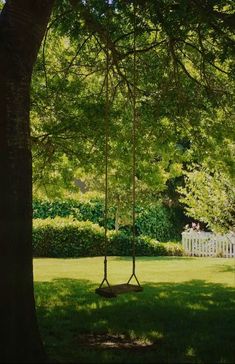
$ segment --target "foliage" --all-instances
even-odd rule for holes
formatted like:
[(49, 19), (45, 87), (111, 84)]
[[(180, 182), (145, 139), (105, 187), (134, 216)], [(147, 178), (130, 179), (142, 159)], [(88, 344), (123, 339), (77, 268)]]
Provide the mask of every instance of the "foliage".
[[(51, 197), (59, 197), (63, 190), (76, 191), (75, 180), (82, 179), (90, 191), (104, 192), (105, 109), (106, 45), (107, 37), (110, 57), (109, 82), (110, 111), (109, 128), (108, 189), (110, 204), (114, 210), (110, 211), (109, 229), (113, 227), (114, 214), (118, 214), (119, 226), (130, 226), (132, 156), (133, 80), (133, 9), (131, 3), (113, 1), (107, 18), (107, 4), (92, 0), (88, 2), (77, 1), (73, 10), (65, 0), (57, 2), (52, 22), (50, 26), (34, 72), (32, 92), (32, 133), (34, 164), (34, 189), (38, 188)], [(234, 69), (233, 5), (231, 1), (196, 2), (180, 1), (176, 3), (169, 1), (159, 1), (157, 8), (153, 1), (137, 2), (136, 31), (137, 56), (136, 61), (137, 110), (136, 161), (136, 180), (137, 206), (156, 204), (162, 194), (169, 195), (170, 188), (175, 191), (177, 183), (182, 183), (183, 170), (193, 163), (210, 164), (210, 170), (214, 169), (218, 163), (222, 163), (231, 175), (234, 169)], [(148, 212), (140, 210), (137, 217), (137, 233), (147, 235), (162, 241), (177, 238), (182, 222), (178, 223), (165, 208), (150, 208)], [(80, 219), (88, 219), (103, 226), (100, 209), (98, 213), (87, 205), (82, 213), (75, 207), (70, 215)], [(211, 215), (216, 214), (212, 224), (222, 219), (221, 210), (212, 209)], [(205, 215), (198, 211), (197, 218), (211, 224)], [(191, 217), (197, 217), (192, 211)]]
[(34, 199), (33, 204), (33, 218), (38, 219), (42, 219), (60, 217), (71, 217), (77, 220), (84, 221), (90, 220), (92, 223), (96, 223), (102, 226), (103, 224), (103, 206), (100, 200), (92, 200), (88, 202), (83, 202), (76, 200), (71, 199), (65, 200), (52, 200), (54, 201), (46, 200), (42, 200)]
[(235, 228), (235, 190), (232, 178), (225, 172), (223, 170), (215, 169), (211, 171), (206, 165), (201, 166), (197, 165), (189, 171), (185, 173), (185, 187), (179, 189), (182, 195), (181, 202), (185, 203), (187, 213), (198, 220), (206, 223), (211, 230), (217, 232), (226, 232)]
[[(76, 220), (83, 221), (89, 221), (95, 224), (99, 224), (100, 226), (104, 226), (104, 204), (102, 199), (96, 196), (96, 197), (89, 199), (83, 198), (82, 200), (80, 195), (79, 198), (71, 198), (64, 200), (58, 199), (54, 200), (38, 199), (33, 199), (33, 219), (42, 219), (60, 217), (71, 217)], [(110, 216), (114, 215), (112, 206), (109, 210), (109, 216), (107, 221), (107, 225), (109, 229), (114, 229), (114, 218)]]
[[(130, 204), (131, 192), (131, 146), (133, 71), (133, 10), (131, 2), (113, 1), (109, 11), (109, 25), (106, 18), (107, 7), (105, 2), (92, 1), (86, 2), (78, 1), (72, 10), (68, 1), (58, 1), (51, 26), (34, 72), (32, 95), (32, 119), (34, 170), (34, 185), (43, 189), (47, 194), (58, 195), (63, 188), (74, 190), (74, 179), (83, 176), (91, 189), (104, 191), (104, 124), (105, 104), (104, 83), (106, 74), (104, 45), (108, 36), (111, 65), (109, 72), (111, 101), (109, 133), (109, 199), (124, 212)], [(136, 139), (137, 149), (137, 165), (136, 182), (138, 202), (157, 200), (169, 181), (182, 175), (184, 165), (193, 161), (202, 161), (210, 156), (214, 163), (219, 159), (225, 160), (231, 172), (233, 164), (228, 146), (232, 144), (233, 120), (233, 93), (234, 65), (233, 58), (234, 40), (232, 36), (232, 2), (190, 2), (183, 0), (176, 3), (171, 1), (159, 1), (157, 8), (153, 1), (137, 1), (137, 103), (138, 127)]]
[[(138, 206), (136, 210), (136, 231), (137, 235), (145, 235), (160, 241), (180, 240), (181, 236), (181, 233), (186, 222), (186, 218), (181, 207), (169, 207), (165, 206), (159, 202), (157, 205), (143, 206), (142, 207)], [(49, 200), (34, 199), (33, 204), (33, 215), (34, 219), (56, 218), (56, 216), (63, 217), (71, 217), (80, 221), (86, 221), (88, 220), (101, 226), (104, 226), (104, 204), (102, 199), (97, 197), (89, 200), (81, 201), (81, 199)], [(110, 206), (108, 213), (108, 229), (114, 229), (115, 225), (115, 206)], [(124, 231), (131, 231), (131, 226), (120, 218), (119, 230)]]
[[(135, 247), (136, 256), (159, 256), (172, 255), (179, 256), (183, 255), (182, 245), (179, 243), (167, 242), (169, 243), (161, 243), (156, 240), (151, 238), (148, 236), (141, 235), (136, 238)], [(128, 256), (132, 255), (132, 237), (128, 234), (114, 232), (110, 232), (110, 241), (111, 243), (108, 249), (108, 255)]]
[[(53, 219), (38, 219), (34, 220), (33, 233), (33, 240), (34, 256), (45, 257), (72, 257), (95, 256), (100, 256), (104, 254), (104, 229), (100, 226), (87, 221), (85, 222), (76, 221), (70, 218), (57, 218)], [(139, 236), (136, 242), (136, 255), (148, 255), (152, 256), (165, 255), (183, 255), (183, 250), (181, 244), (173, 243), (160, 243), (153, 239), (143, 236)], [(120, 255), (122, 256), (131, 255), (132, 249), (132, 244), (131, 237), (119, 232), (109, 231), (108, 236), (108, 255)]]
[(33, 233), (33, 241), (34, 255), (44, 257), (68, 257), (91, 256), (101, 255), (101, 251), (103, 250), (103, 229), (97, 225), (93, 224), (90, 222), (84, 222), (74, 221), (73, 219), (63, 218), (48, 219), (50, 218), (42, 220), (38, 219), (34, 220)]
[(143, 208), (138, 209), (140, 210), (137, 216), (136, 223), (137, 233), (146, 235), (160, 241), (180, 240), (183, 227), (185, 224), (186, 218), (182, 211), (179, 207), (169, 207), (159, 203), (158, 204)]

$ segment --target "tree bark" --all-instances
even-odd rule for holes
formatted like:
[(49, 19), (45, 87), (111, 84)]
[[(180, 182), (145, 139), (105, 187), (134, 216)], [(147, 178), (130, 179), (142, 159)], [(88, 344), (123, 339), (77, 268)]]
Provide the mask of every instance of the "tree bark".
[(33, 285), (32, 250), (32, 170), (29, 115), (30, 105), (30, 87), (32, 71), (41, 42), (43, 38), (53, 5), (53, 0), (8, 0), (5, 5), (0, 15), (0, 290), (1, 294), (0, 303), (0, 363), (8, 363), (43, 362), (45, 358), (36, 319)]
[(119, 217), (120, 201), (118, 196), (117, 201), (115, 213), (115, 231), (118, 232), (119, 230)]

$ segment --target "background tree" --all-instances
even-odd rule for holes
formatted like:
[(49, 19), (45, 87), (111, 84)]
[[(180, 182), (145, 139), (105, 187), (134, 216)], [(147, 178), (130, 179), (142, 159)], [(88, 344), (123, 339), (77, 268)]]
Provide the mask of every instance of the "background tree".
[(234, 181), (221, 167), (213, 170), (205, 165), (191, 167), (191, 171), (186, 172), (186, 180), (185, 187), (180, 189), (182, 196), (181, 200), (186, 206), (186, 210), (189, 215), (197, 220), (204, 222), (213, 231), (222, 233), (230, 231), (234, 231), (235, 225), (235, 196)]

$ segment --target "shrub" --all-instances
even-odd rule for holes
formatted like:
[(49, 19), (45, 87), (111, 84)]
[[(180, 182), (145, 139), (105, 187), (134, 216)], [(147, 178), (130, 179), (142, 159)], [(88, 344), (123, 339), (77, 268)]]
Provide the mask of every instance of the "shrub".
[[(43, 219), (59, 217), (71, 217), (77, 220), (82, 221), (86, 221), (88, 220), (103, 227), (104, 220), (103, 215), (104, 208), (103, 204), (101, 200), (92, 200), (88, 202), (82, 202), (75, 200), (71, 199), (65, 200), (56, 200), (52, 201), (35, 199), (33, 202), (33, 219)], [(114, 224), (113, 219), (109, 219), (108, 224), (108, 228), (113, 228)]]
[(79, 205), (76, 201), (70, 200), (61, 201), (59, 200), (52, 201), (44, 200), (33, 200), (33, 218), (43, 219), (50, 218), (55, 218), (56, 216), (65, 217), (71, 216), (79, 220), (81, 219), (81, 215), (79, 209)]
[[(136, 238), (135, 246), (135, 250), (136, 256), (165, 256), (172, 255), (183, 256), (183, 248), (181, 244), (172, 242), (168, 243), (163, 243), (151, 238), (147, 236), (142, 235)], [(131, 236), (123, 233), (110, 232), (111, 236), (110, 241), (111, 243), (108, 250), (108, 254), (111, 255), (124, 256), (128, 256), (132, 255), (132, 240)]]
[(181, 208), (170, 208), (161, 204), (156, 206), (152, 206), (148, 208), (141, 208), (139, 214), (138, 212), (136, 221), (137, 233), (139, 235), (145, 235), (149, 236), (154, 239), (161, 240), (159, 241), (180, 240), (181, 238), (181, 233), (182, 229), (185, 224), (183, 221), (183, 214)]
[(103, 228), (90, 222), (82, 222), (67, 218), (63, 219), (58, 217), (54, 219), (49, 218), (44, 220), (34, 219), (33, 234), (33, 241), (34, 255), (44, 257), (69, 257), (96, 256), (100, 255), (103, 248)]
[[(186, 223), (184, 214), (182, 213), (182, 209), (178, 208), (168, 207), (160, 204), (148, 208), (138, 207), (137, 210), (136, 229), (137, 235), (144, 235), (160, 241), (179, 240), (181, 239), (181, 234), (183, 227)], [(41, 200), (34, 200), (33, 205), (33, 217), (41, 219), (50, 218), (55, 218), (56, 216), (65, 217), (72, 217), (80, 221), (84, 221), (88, 220), (101, 226), (104, 224), (103, 215), (104, 208), (102, 200), (92, 200), (88, 202), (83, 202), (71, 199), (69, 200), (57, 200), (53, 201)], [(108, 228), (113, 230), (115, 223), (114, 218), (108, 218)], [(126, 226), (121, 226), (121, 230), (126, 232), (130, 231), (130, 227)], [(114, 210), (111, 206), (109, 213), (110, 216), (114, 216)]]
[[(57, 218), (53, 219), (38, 219), (34, 220), (33, 231), (33, 248), (35, 257), (72, 257), (101, 256), (104, 254), (104, 229), (98, 225), (88, 221), (84, 222), (74, 220), (71, 218)], [(155, 240), (145, 236), (139, 236), (136, 240), (136, 256), (182, 255), (183, 253), (182, 245), (177, 243), (160, 243)], [(108, 231), (108, 254), (113, 255), (126, 256), (132, 254), (132, 243), (131, 236), (120, 232)]]

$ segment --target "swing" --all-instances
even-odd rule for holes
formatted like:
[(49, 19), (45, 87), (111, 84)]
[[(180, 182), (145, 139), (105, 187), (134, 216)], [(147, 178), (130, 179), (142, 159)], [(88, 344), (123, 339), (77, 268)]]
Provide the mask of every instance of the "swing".
[[(135, 256), (135, 242), (136, 238), (135, 233), (135, 222), (136, 218), (135, 214), (136, 202), (136, 182), (135, 178), (136, 174), (136, 135), (137, 123), (136, 100), (136, 5), (134, 0), (134, 46), (133, 69), (133, 112), (132, 135), (132, 207), (132, 273), (127, 283), (125, 283), (114, 285), (110, 285), (108, 278), (107, 251), (108, 240), (107, 237), (107, 224), (108, 202), (108, 163), (109, 141), (109, 113), (110, 109), (109, 104), (109, 63), (108, 38), (107, 36), (106, 55), (106, 70), (105, 93), (106, 102), (105, 103), (105, 205), (104, 220), (105, 224), (104, 259), (104, 277), (99, 287), (95, 291), (98, 295), (108, 298), (113, 298), (118, 296), (116, 295), (132, 292), (139, 292), (143, 290), (136, 275)], [(137, 284), (131, 284), (133, 277)], [(107, 286), (103, 286), (106, 282)]]

